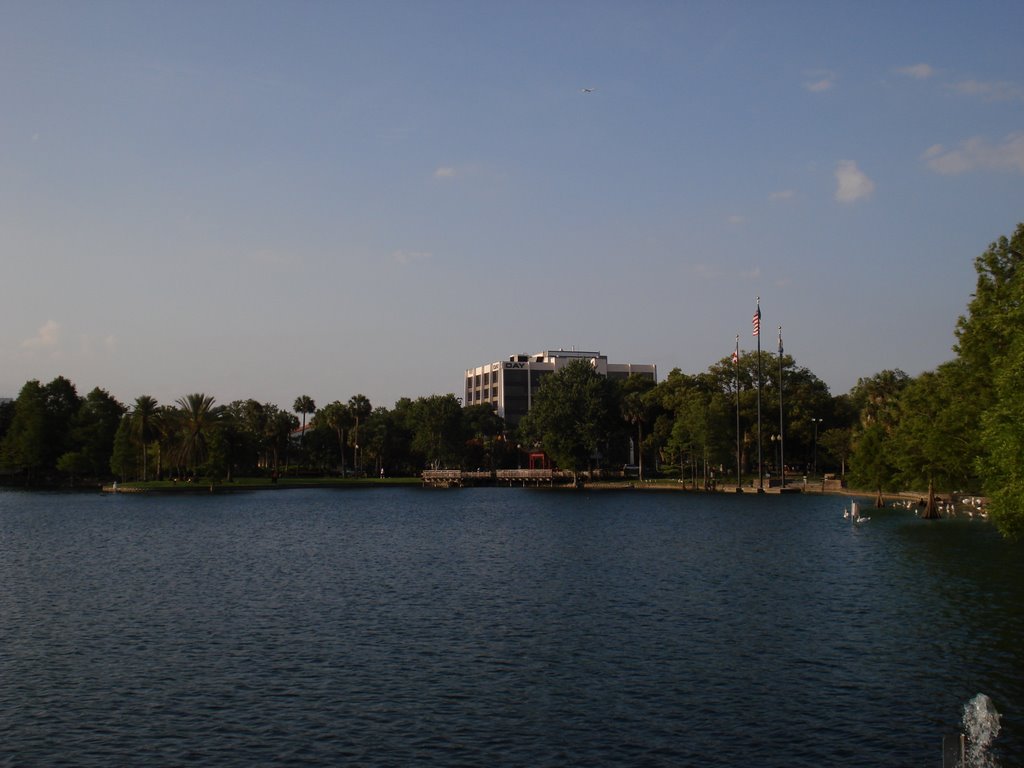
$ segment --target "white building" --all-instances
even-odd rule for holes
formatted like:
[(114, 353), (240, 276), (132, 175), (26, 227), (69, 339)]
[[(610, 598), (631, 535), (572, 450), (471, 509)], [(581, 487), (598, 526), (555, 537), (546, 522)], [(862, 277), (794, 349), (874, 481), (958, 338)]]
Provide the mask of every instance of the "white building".
[(607, 357), (599, 352), (551, 350), (531, 355), (514, 355), (505, 360), (489, 363), (465, 371), (464, 401), (465, 406), (488, 404), (511, 425), (516, 425), (529, 410), (543, 377), (559, 370), (575, 360), (585, 360), (600, 374), (612, 379), (625, 379), (634, 374), (646, 376), (657, 382), (656, 365), (649, 364), (609, 363)]

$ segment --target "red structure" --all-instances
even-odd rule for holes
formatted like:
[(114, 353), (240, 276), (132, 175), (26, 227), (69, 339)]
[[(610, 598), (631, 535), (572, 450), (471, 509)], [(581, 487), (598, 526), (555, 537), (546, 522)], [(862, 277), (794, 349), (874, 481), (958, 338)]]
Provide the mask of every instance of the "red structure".
[(533, 470), (536, 469), (550, 469), (551, 467), (545, 452), (529, 453), (529, 469)]

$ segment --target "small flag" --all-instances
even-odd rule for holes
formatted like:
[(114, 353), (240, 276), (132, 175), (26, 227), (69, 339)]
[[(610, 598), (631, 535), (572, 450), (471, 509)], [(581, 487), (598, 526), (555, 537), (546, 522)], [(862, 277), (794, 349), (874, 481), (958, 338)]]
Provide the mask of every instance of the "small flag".
[(779, 329), (778, 342), (778, 351), (779, 355), (783, 355), (783, 342), (782, 338), (781, 325)]
[(755, 337), (759, 337), (761, 314), (759, 305), (753, 316), (752, 322), (753, 330), (752, 335)]
[(738, 353), (734, 350), (731, 357), (732, 361), (734, 365), (738, 364)]

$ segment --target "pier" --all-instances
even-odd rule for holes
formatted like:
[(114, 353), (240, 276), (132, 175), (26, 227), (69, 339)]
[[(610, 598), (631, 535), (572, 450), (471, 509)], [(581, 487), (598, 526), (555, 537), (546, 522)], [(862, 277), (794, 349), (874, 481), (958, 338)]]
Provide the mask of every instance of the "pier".
[[(549, 469), (514, 469), (490, 471), (467, 471), (447, 469), (425, 470), (422, 474), (422, 482), (425, 487), (441, 488), (496, 485), (507, 486), (529, 486), (554, 485), (556, 478), (556, 471)], [(560, 472), (557, 479), (561, 479)]]

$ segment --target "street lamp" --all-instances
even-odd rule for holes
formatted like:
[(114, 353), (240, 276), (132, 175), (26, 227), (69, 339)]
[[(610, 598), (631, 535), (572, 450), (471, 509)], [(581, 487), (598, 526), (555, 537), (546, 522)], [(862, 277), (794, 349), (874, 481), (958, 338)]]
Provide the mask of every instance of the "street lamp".
[[(778, 466), (780, 470), (782, 480), (781, 481), (782, 485), (784, 485), (784, 467), (782, 467), (782, 446), (783, 436), (780, 434), (776, 435), (770, 435), (769, 440), (774, 444), (778, 444), (778, 452), (775, 456), (779, 462)], [(775, 453), (774, 448), (773, 449), (773, 453)]]
[(823, 420), (822, 418), (812, 418), (811, 420), (814, 427), (813, 457), (812, 470), (812, 475), (817, 475), (816, 456), (816, 450), (818, 426)]

